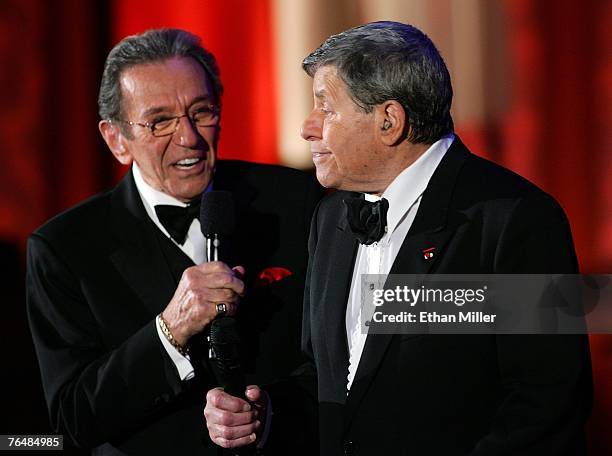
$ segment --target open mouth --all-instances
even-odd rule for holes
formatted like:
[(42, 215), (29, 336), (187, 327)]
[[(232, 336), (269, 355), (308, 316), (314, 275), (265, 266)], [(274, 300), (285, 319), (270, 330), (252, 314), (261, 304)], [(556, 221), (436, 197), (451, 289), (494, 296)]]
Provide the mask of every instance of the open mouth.
[(191, 158), (186, 158), (179, 161), (174, 164), (174, 166), (180, 169), (186, 169), (184, 170), (190, 169), (198, 165), (198, 164), (204, 160), (204, 158), (200, 157), (195, 157)]

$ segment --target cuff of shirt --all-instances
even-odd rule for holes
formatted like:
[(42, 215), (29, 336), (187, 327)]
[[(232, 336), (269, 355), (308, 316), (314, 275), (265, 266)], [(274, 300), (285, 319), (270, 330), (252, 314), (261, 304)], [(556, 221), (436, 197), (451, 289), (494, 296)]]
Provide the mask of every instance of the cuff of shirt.
[(188, 355), (186, 356), (181, 355), (172, 345), (167, 339), (161, 330), (160, 326), (159, 315), (156, 318), (156, 327), (158, 336), (160, 339), (162, 344), (178, 371), (181, 381), (189, 380), (194, 377), (194, 369), (191, 363)]

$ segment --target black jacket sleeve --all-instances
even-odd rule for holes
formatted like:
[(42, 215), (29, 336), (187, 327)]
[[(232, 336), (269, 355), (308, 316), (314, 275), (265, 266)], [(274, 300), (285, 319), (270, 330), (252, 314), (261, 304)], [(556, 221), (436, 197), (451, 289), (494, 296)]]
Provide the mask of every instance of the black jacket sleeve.
[(35, 234), (29, 239), (26, 283), (28, 317), (39, 361), (44, 389), (52, 425), (56, 432), (66, 434), (79, 446), (92, 447), (114, 438), (119, 438), (127, 431), (138, 427), (181, 391), (181, 381), (158, 336), (153, 319), (118, 346), (110, 347), (101, 339), (96, 318), (87, 303), (86, 291), (82, 289), (77, 271), (72, 270), (47, 239)]

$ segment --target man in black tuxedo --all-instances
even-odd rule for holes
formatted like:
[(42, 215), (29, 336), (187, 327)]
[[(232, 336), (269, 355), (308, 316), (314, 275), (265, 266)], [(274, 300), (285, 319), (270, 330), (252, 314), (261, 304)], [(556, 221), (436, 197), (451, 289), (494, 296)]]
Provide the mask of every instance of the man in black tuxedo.
[[(389, 21), (364, 25), (331, 37), (303, 61), (304, 70), (313, 78), (314, 108), (303, 124), (302, 135), (310, 144), (320, 183), (340, 190), (321, 201), (311, 226), (303, 324), (303, 347), (317, 379), (321, 452), (326, 455), (575, 455), (584, 453), (584, 424), (590, 411), (591, 393), (590, 365), (587, 338), (579, 335), (488, 335), (362, 334), (360, 287), (362, 274), (461, 274), (576, 273), (578, 268), (569, 226), (561, 207), (548, 195), (518, 175), (471, 154), (452, 130), (450, 77), (443, 60), (429, 38), (412, 26)], [(215, 389), (210, 393), (206, 411), (211, 438), (224, 446), (240, 445), (249, 416), (237, 412), (243, 403)], [(276, 437), (273, 420), (269, 439)], [(233, 436), (220, 442), (217, 435)]]
[[(28, 244), (27, 289), (28, 316), (40, 364), (44, 390), (53, 428), (80, 447), (92, 449), (95, 454), (217, 454), (219, 449), (207, 437), (202, 414), (207, 390), (218, 384), (207, 362), (203, 331), (219, 314), (236, 315), (243, 334), (244, 369), (249, 382), (264, 383), (287, 374), (302, 363), (299, 335), (308, 226), (322, 188), (306, 173), (281, 167), (234, 161), (217, 163), (217, 144), (220, 126), (222, 86), (214, 57), (189, 32), (173, 29), (158, 29), (124, 39), (108, 55), (99, 95), (100, 131), (115, 158), (131, 168), (119, 185), (57, 216), (33, 233)], [(212, 190), (230, 190), (235, 200), (236, 229), (219, 261), (207, 261), (197, 208), (202, 193)]]

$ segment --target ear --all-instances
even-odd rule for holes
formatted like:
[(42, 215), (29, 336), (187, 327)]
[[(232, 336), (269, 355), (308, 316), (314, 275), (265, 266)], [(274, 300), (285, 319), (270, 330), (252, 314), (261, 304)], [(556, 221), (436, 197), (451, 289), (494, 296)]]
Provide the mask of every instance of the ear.
[(129, 165), (132, 163), (133, 159), (126, 145), (126, 139), (122, 134), (118, 125), (109, 120), (103, 120), (98, 123), (99, 130), (109, 148), (117, 160), (124, 165)]
[(406, 121), (406, 117), (404, 109), (398, 101), (394, 100), (387, 100), (377, 107), (376, 123), (379, 129), (379, 135), (380, 139), (385, 145), (390, 146), (395, 145), (402, 140), (405, 134)]

